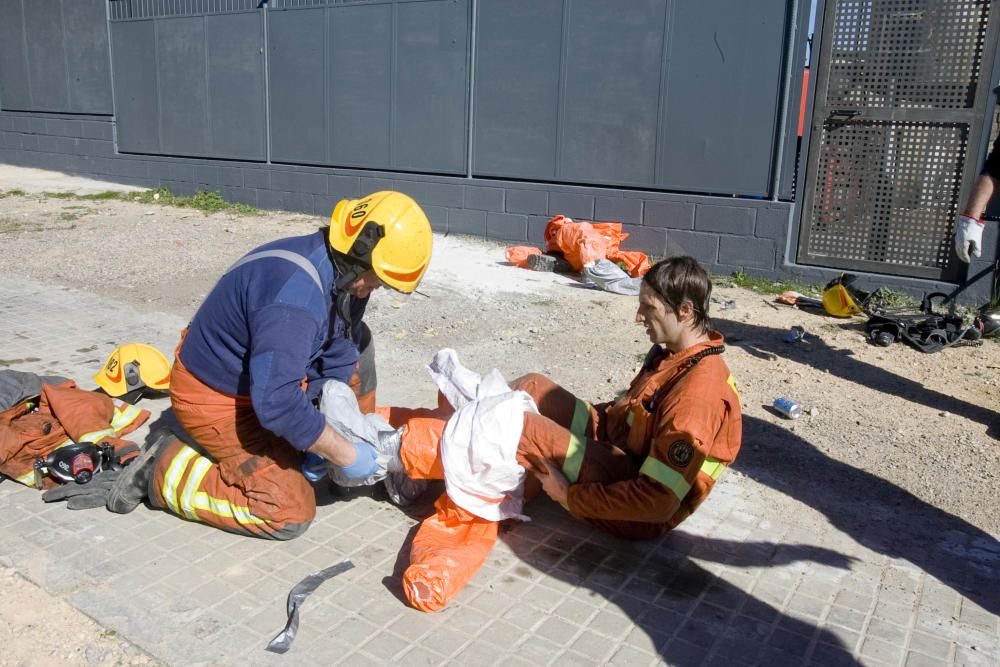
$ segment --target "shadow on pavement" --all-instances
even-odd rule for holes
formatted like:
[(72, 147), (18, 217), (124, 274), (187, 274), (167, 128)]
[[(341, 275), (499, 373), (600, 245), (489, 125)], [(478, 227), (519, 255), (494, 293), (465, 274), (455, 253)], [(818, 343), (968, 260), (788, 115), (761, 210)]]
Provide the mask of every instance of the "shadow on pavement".
[[(759, 358), (781, 357), (796, 361), (883, 393), (899, 397), (925, 406), (959, 415), (984, 425), (991, 437), (1000, 438), (1000, 414), (986, 408), (958, 399), (928, 388), (917, 382), (891, 373), (882, 368), (854, 358), (848, 352), (832, 348), (819, 336), (812, 336), (804, 344), (788, 344), (781, 341), (786, 331), (715, 317), (714, 322), (725, 336), (727, 344), (738, 347)], [(934, 363), (936, 355), (925, 355), (929, 363)]]
[(993, 614), (1000, 613), (1000, 542), (985, 531), (928, 503), (884, 479), (831, 458), (800, 437), (786, 429), (756, 418), (743, 416), (744, 446), (734, 467), (760, 483), (796, 499), (824, 514), (831, 524), (863, 546), (892, 558), (903, 558)]
[[(703, 664), (710, 655), (713, 664), (740, 665), (789, 665), (794, 664), (859, 665), (835, 634), (791, 616), (710, 572), (692, 559), (719, 562), (731, 567), (768, 567), (806, 559), (836, 568), (848, 569), (850, 558), (824, 548), (763, 542), (739, 542), (692, 536), (677, 529), (655, 542), (625, 542), (585, 529), (575, 531), (582, 539), (558, 532), (571, 519), (554, 506), (529, 523), (501, 531), (500, 538), (520, 560), (547, 576), (604, 597), (621, 609), (633, 624), (647, 636), (664, 662), (681, 667)], [(613, 662), (628, 661), (627, 656), (619, 656)]]
[[(798, 500), (825, 514), (832, 524), (866, 547), (893, 558), (904, 558), (993, 614), (1000, 614), (1000, 542), (991, 534), (922, 500), (911, 493), (875, 475), (831, 458), (788, 429), (744, 415), (743, 449), (734, 467), (757, 481)], [(998, 413), (942, 394), (831, 348), (818, 336), (811, 339), (808, 350), (782, 342), (783, 331), (732, 321), (720, 321), (720, 326), (730, 343), (754, 354), (772, 354), (796, 360), (873, 389), (942, 410), (952, 412), (983, 424), (996, 434), (1000, 420)]]

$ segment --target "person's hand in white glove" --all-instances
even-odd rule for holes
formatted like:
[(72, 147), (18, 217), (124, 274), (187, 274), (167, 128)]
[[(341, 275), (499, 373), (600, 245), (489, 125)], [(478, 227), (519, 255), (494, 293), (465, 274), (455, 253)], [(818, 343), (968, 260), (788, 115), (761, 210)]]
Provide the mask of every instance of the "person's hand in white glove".
[(985, 226), (984, 221), (975, 218), (960, 214), (957, 219), (956, 227), (954, 236), (956, 252), (960, 260), (966, 263), (970, 263), (970, 255), (977, 258), (981, 256), (983, 230)]

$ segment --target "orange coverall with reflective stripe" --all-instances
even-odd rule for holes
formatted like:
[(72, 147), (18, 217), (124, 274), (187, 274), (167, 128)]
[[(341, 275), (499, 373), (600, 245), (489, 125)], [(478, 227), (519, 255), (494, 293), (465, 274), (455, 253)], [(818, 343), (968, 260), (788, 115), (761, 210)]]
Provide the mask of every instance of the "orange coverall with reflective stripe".
[[(527, 391), (534, 399), (541, 414), (526, 413), (518, 450), (518, 462), (530, 471), (532, 456), (554, 460), (570, 479), (567, 509), (575, 516), (625, 539), (650, 539), (672, 529), (692, 513), (707, 496), (722, 470), (736, 459), (742, 436), (740, 403), (730, 371), (718, 353), (702, 357), (691, 367), (692, 357), (723, 344), (722, 335), (712, 331), (710, 341), (675, 354), (663, 353), (640, 371), (624, 397), (612, 403), (592, 407), (541, 374), (529, 374), (512, 382), (512, 389)], [(441, 406), (434, 410), (380, 409), (394, 426), (406, 425), (400, 455), (407, 473), (414, 478), (443, 478), (438, 445), (449, 412)]]
[[(149, 490), (150, 503), (186, 518), (208, 524), (229, 532), (273, 539), (290, 539), (302, 534), (316, 515), (315, 491), (300, 470), (304, 454), (262, 426), (254, 413), (250, 397), (225, 394), (205, 385), (186, 368), (176, 355), (171, 375), (171, 404), (177, 419), (203, 451), (199, 451), (178, 440), (167, 446), (157, 458)], [(363, 413), (374, 410), (375, 394), (371, 392), (358, 398)], [(359, 394), (363, 384), (357, 367), (349, 385)]]

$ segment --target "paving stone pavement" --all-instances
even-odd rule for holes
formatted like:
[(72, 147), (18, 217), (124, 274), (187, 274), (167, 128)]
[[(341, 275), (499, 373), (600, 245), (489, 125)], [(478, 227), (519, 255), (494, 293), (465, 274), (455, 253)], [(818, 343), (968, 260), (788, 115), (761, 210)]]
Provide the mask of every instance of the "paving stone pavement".
[[(342, 497), (321, 493), (317, 519), (305, 535), (291, 542), (271, 542), (230, 535), (143, 507), (124, 517), (99, 510), (69, 511), (61, 504), (45, 505), (37, 492), (7, 480), (0, 484), (0, 501), (6, 525), (0, 544), (0, 558), (31, 580), (169, 665), (604, 665), (901, 665), (905, 667), (1000, 664), (1000, 546), (995, 538), (957, 520), (945, 521), (932, 509), (916, 509), (897, 525), (894, 508), (871, 508), (867, 518), (829, 513), (784, 495), (741, 473), (738, 466), (728, 471), (706, 503), (682, 528), (654, 543), (621, 543), (569, 519), (559, 507), (540, 499), (528, 506), (535, 521), (506, 528), (485, 566), (446, 611), (426, 615), (404, 605), (399, 580), (414, 529), (431, 508), (427, 503), (405, 513), (387, 503), (380, 489), (356, 491)], [(119, 343), (137, 339), (171, 352), (183, 323), (176, 316), (138, 313), (129, 306), (68, 289), (7, 277), (0, 284), (0, 367), (71, 377), (87, 390), (104, 357)], [(284, 657), (263, 651), (268, 641), (284, 626), (287, 591), (302, 577), (347, 558), (357, 567), (323, 584), (304, 604), (297, 640)], [(169, 418), (167, 399), (139, 402), (159, 420)], [(923, 511), (937, 538), (910, 532)], [(132, 437), (145, 438), (148, 425)]]

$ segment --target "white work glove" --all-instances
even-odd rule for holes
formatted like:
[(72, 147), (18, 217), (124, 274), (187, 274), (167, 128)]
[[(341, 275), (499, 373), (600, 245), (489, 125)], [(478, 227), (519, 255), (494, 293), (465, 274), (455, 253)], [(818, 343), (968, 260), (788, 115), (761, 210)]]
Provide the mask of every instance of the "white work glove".
[(956, 252), (960, 260), (966, 263), (970, 263), (970, 255), (977, 258), (981, 256), (982, 236), (985, 224), (982, 220), (959, 214), (954, 235)]

